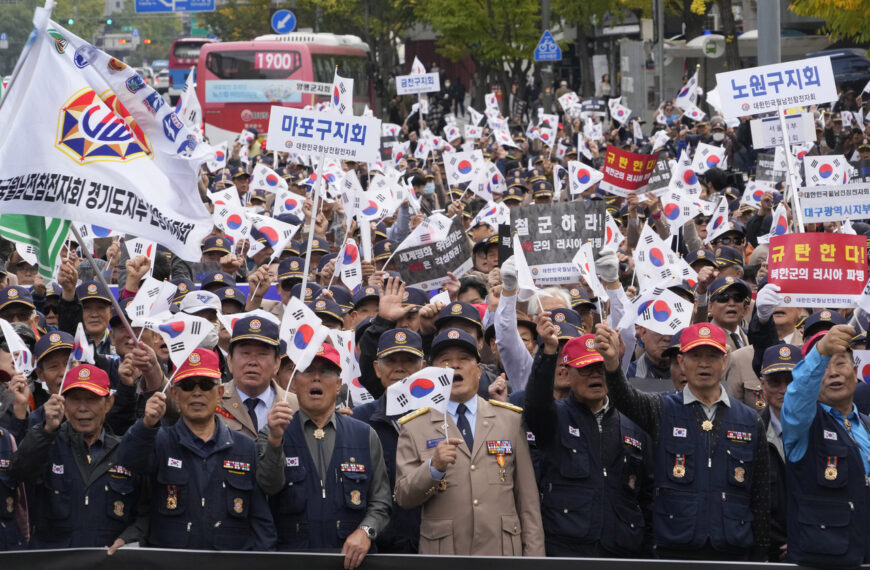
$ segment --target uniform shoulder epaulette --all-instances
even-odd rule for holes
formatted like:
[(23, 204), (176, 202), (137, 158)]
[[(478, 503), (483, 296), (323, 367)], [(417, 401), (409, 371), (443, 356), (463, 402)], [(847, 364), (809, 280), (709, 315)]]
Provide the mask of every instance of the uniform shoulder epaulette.
[(401, 425), (415, 418), (423, 415), (427, 413), (431, 409), (428, 407), (424, 407), (403, 416), (396, 421)]
[(514, 412), (521, 413), (523, 412), (523, 408), (506, 402), (499, 401), (491, 398), (488, 402), (493, 405), (514, 411)]

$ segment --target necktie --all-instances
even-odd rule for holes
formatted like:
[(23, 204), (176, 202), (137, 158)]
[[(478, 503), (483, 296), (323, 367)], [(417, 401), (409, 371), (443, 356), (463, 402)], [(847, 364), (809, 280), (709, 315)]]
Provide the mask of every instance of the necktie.
[(466, 416), (466, 413), (468, 409), (465, 404), (459, 404), (457, 408), (457, 426), (461, 433), (468, 447), (469, 451), (473, 451), (473, 433), (469, 422)]
[(244, 403), (247, 409), (252, 422), (254, 427), (254, 431), (259, 432), (258, 419), (255, 409), (261, 401), (259, 398), (250, 398), (246, 400), (245, 399)]
[(730, 335), (735, 347), (735, 349), (740, 348), (743, 346), (740, 336), (736, 333), (730, 333)]

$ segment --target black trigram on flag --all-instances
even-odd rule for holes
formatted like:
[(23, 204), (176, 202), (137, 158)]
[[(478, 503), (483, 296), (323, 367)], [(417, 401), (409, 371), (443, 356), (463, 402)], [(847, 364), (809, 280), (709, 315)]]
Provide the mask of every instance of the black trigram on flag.
[(408, 397), (404, 394), (400, 394), (397, 398), (397, 401), (402, 408), (403, 406), (403, 408), (408, 405), (409, 401)]
[(438, 377), (438, 381), (442, 387), (444, 387), (448, 386), (451, 382), (447, 375), (443, 374)]
[(430, 400), (434, 403), (439, 404), (445, 400), (444, 396), (439, 393), (434, 395)]
[(298, 309), (291, 313), (291, 315), (295, 320), (300, 321), (298, 320), (303, 320), (305, 315), (302, 309)]
[(197, 321), (193, 321), (190, 326), (190, 330), (193, 335), (197, 335), (200, 333), (201, 329), (201, 322)]
[(179, 352), (184, 350), (184, 343), (183, 341), (180, 341), (170, 344), (170, 352), (174, 353)]

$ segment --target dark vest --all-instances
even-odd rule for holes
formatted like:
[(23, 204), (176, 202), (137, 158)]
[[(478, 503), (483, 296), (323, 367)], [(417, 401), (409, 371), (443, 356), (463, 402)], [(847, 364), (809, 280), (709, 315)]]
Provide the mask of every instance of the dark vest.
[(540, 488), (542, 495), (541, 512), (545, 537), (557, 540), (562, 547), (573, 542), (579, 545), (599, 542), (604, 549), (616, 555), (629, 556), (639, 554), (644, 546), (645, 522), (638, 495), (644, 478), (649, 476), (651, 465), (644, 465), (644, 451), (650, 444), (648, 435), (635, 424), (616, 410), (609, 410), (603, 419), (605, 440), (601, 440), (595, 417), (572, 397), (557, 402), (558, 434), (550, 449), (543, 450), (547, 460), (543, 462)]
[(23, 538), (17, 523), (14, 517), (17, 504), (18, 483), (9, 473), (9, 468), (13, 454), (11, 437), (8, 431), (0, 428), (0, 551), (21, 549)]
[[(810, 430), (807, 451), (798, 462), (787, 461), (786, 470), (788, 485), (788, 554), (791, 561), (802, 565), (825, 567), (853, 567), (870, 560), (868, 553), (870, 542), (867, 535), (870, 522), (870, 492), (867, 485), (860, 450), (843, 427), (819, 404)], [(860, 414), (861, 420), (867, 428), (870, 423), (870, 417)]]
[(108, 448), (110, 434), (104, 436), (107, 447), (96, 468), (99, 475), (91, 478), (90, 484), (84, 480), (70, 441), (60, 434), (53, 443), (40, 483), (35, 486), (33, 495), (35, 504), (30, 505), (30, 520), (32, 528), (31, 547), (38, 549), (100, 547), (110, 546), (134, 520), (142, 479), (116, 463), (118, 445)]
[(700, 549), (708, 540), (716, 551), (743, 554), (754, 544), (751, 526), (750, 491), (754, 473), (755, 450), (759, 439), (767, 437), (758, 431), (757, 413), (731, 397), (731, 407), (718, 405), (713, 431), (703, 431), (701, 426), (706, 417), (698, 404), (684, 406), (682, 393), (663, 395), (661, 425), (655, 452), (655, 497), (653, 527), (657, 546), (668, 549)]
[(337, 429), (332, 457), (321, 482), (314, 460), (309, 452), (303, 433), (301, 415), (297, 412), (284, 435), (283, 449), (286, 458), (285, 471), (285, 488), (269, 500), (277, 529), (279, 550), (318, 549), (336, 549), (341, 547), (344, 541), (360, 524), (366, 513), (368, 492), (374, 468), (370, 460), (369, 438), (370, 428), (367, 424), (340, 414), (335, 415)]
[[(169, 429), (160, 429), (155, 442), (158, 469), (152, 483), (150, 513), (149, 546), (165, 548), (178, 548), (226, 550), (248, 550), (254, 537), (250, 521), (250, 513), (255, 483), (256, 448), (253, 441), (246, 436), (230, 430), (219, 420), (217, 438), (230, 437), (232, 445), (204, 459), (181, 445), (179, 430), (184, 423), (180, 421)], [(205, 462), (209, 464), (204, 472), (209, 479), (200, 483), (191, 465), (195, 462)]]

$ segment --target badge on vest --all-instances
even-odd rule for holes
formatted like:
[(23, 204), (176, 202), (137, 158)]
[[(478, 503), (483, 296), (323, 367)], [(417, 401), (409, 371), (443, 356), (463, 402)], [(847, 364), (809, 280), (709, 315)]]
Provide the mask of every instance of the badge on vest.
[(533, 432), (529, 431), (527, 431), (527, 441), (530, 442), (535, 442), (536, 440), (535, 435)]
[(115, 478), (128, 478), (132, 476), (131, 472), (121, 465), (115, 465), (111, 466), (108, 470), (108, 473)]
[(827, 456), (827, 465), (824, 472), (824, 476), (826, 480), (833, 481), (837, 479), (838, 475), (837, 465), (838, 463), (838, 457), (834, 456)]
[(229, 460), (224, 460), (223, 464), (223, 468), (229, 470), (231, 473), (240, 474), (244, 472), (249, 472), (251, 468), (249, 463)]
[(63, 464), (57, 465), (59, 464), (52, 464), (52, 473), (54, 474), (63, 475), (64, 473), (64, 466)]
[(0, 459), (0, 470), (7, 470), (10, 465), (10, 460), (8, 459)]
[(361, 503), (361, 494), (359, 490), (352, 490), (350, 493), (350, 499), (352, 504), (355, 505), (360, 505)]
[(577, 437), (580, 437), (580, 431), (577, 427), (569, 426), (568, 430), (570, 435)]
[(177, 485), (167, 485), (166, 510), (174, 510), (178, 507), (178, 502)]
[(237, 497), (233, 499), (233, 509), (235, 513), (240, 514), (244, 511), (244, 501), (241, 497)]
[(298, 457), (286, 457), (285, 462), (286, 460), (286, 467), (297, 467), (300, 465)]
[(829, 440), (834, 440), (834, 441), (838, 440), (837, 433), (833, 431), (825, 430), (823, 430), (823, 433), (824, 439)]
[(733, 475), (735, 481), (742, 484), (745, 480), (745, 469), (739, 466), (735, 467)]
[(430, 439), (426, 441), (426, 448), (428, 449), (432, 448), (437, 447), (438, 443), (444, 440), (446, 438), (441, 437), (441, 438)]
[(14, 510), (14, 498), (12, 497), (7, 497), (6, 500), (6, 511), (11, 514)]
[(341, 463), (340, 468), (342, 472), (359, 473), (365, 473), (366, 471), (365, 465), (353, 462), (348, 463)]
[(168, 460), (168, 466), (170, 467), (182, 469), (182, 460), (169, 457)]
[(638, 440), (629, 436), (624, 436), (624, 443), (633, 447), (634, 447), (639, 450), (642, 450), (642, 443)]
[(632, 474), (633, 475), (629, 475), (627, 483), (628, 487), (632, 490), (635, 490), (636, 488), (637, 483), (637, 479), (636, 475)]
[(745, 432), (729, 430), (726, 434), (727, 438), (732, 441), (747, 442), (752, 442), (752, 432)]
[(673, 430), (673, 437), (677, 437), (686, 438), (687, 436), (687, 429), (682, 427), (674, 427)]
[(684, 455), (677, 454), (675, 459), (675, 463), (673, 469), (673, 476), (678, 479), (685, 477), (686, 473), (686, 466), (685, 468), (686, 459)]
[(124, 503), (121, 501), (115, 501), (113, 504), (113, 512), (115, 516), (120, 517), (124, 516)]

